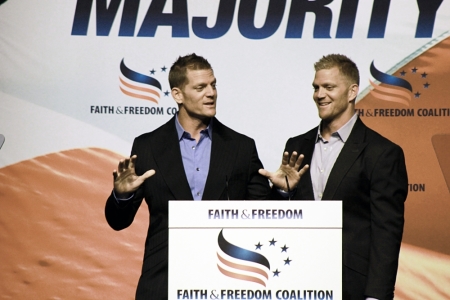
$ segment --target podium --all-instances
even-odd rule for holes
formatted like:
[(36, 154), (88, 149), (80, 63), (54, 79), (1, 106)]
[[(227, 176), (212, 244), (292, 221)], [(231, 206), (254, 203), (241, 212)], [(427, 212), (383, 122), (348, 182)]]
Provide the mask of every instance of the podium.
[(318, 299), (342, 299), (342, 201), (169, 201), (169, 268), (168, 299), (295, 299), (299, 300)]

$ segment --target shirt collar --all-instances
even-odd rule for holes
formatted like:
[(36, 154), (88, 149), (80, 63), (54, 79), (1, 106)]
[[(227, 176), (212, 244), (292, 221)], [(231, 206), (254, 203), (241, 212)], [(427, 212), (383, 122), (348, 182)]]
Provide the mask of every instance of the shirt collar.
[[(184, 130), (184, 129), (182, 126), (179, 122), (178, 118), (178, 114), (176, 114), (175, 121), (176, 129), (178, 137), (178, 140), (181, 140), (185, 134), (189, 136), (190, 138), (190, 134)], [(208, 137), (212, 140), (212, 130), (213, 118), (211, 118), (209, 125), (205, 129), (200, 132), (205, 133), (206, 133)]]
[[(355, 124), (358, 117), (359, 116), (355, 113), (349, 121), (339, 129), (331, 135), (336, 135), (345, 143), (349, 136)], [(322, 123), (320, 123), (318, 128), (318, 132), (316, 138), (316, 142), (318, 142), (322, 138), (321, 133), (320, 135)]]

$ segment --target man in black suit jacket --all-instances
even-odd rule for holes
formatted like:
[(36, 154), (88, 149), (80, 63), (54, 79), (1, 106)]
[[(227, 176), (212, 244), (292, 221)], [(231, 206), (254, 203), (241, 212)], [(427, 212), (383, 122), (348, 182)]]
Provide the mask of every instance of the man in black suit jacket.
[(106, 204), (105, 213), (109, 225), (116, 230), (124, 229), (131, 224), (144, 197), (149, 209), (150, 221), (145, 247), (143, 267), (136, 293), (136, 299), (144, 299), (159, 300), (168, 298), (168, 200), (226, 200), (265, 199), (270, 191), (268, 180), (257, 172), (262, 166), (253, 140), (228, 128), (215, 118), (217, 93), (216, 82), (213, 71), (207, 60), (199, 56), (193, 54), (179, 58), (171, 68), (169, 75), (172, 95), (179, 107), (178, 115), (168, 122), (155, 130), (137, 137), (132, 146), (131, 157), (120, 161), (117, 170), (113, 172), (114, 178), (114, 189)]
[[(407, 196), (407, 175), (404, 155), (401, 148), (364, 125), (355, 112), (355, 101), (358, 91), (359, 73), (355, 64), (345, 56), (332, 54), (321, 58), (315, 65), (316, 72), (313, 84), (314, 92), (313, 97), (318, 109), (321, 122), (319, 126), (302, 135), (288, 139), (284, 154), (284, 163), (274, 174), (263, 169), (259, 172), (281, 187), (287, 175), (291, 189), (285, 183), (281, 194), (290, 192), (292, 200), (343, 200), (343, 299), (393, 299), (404, 220), (404, 202)], [(301, 167), (310, 165), (310, 171), (300, 178), (297, 170)], [(304, 158), (301, 164), (295, 163), (297, 153), (302, 153)]]

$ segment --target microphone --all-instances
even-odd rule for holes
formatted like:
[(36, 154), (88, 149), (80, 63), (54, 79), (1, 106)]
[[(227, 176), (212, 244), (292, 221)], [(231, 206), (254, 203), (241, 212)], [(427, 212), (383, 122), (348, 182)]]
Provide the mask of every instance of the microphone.
[(0, 150), (5, 140), (5, 138), (3, 134), (0, 134)]
[(287, 187), (288, 197), (288, 201), (292, 200), (291, 199), (291, 195), (290, 197), (291, 192), (287, 176), (285, 176), (286, 183)]

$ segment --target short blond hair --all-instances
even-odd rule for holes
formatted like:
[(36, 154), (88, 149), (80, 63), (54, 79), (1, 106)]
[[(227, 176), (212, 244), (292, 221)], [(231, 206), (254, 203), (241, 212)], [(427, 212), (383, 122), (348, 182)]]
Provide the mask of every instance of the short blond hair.
[(358, 86), (360, 80), (359, 71), (355, 63), (351, 59), (344, 55), (340, 54), (331, 54), (324, 56), (318, 61), (314, 65), (315, 70), (316, 72), (323, 69), (330, 69), (336, 67), (338, 68), (341, 74), (345, 76), (348, 80), (350, 84), (356, 83)]

